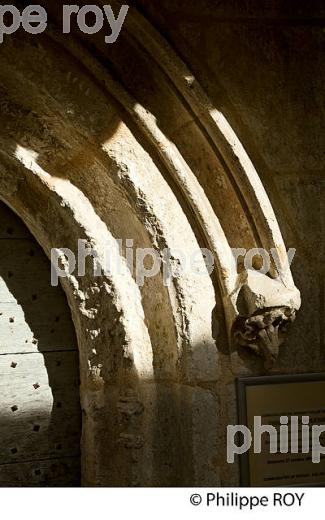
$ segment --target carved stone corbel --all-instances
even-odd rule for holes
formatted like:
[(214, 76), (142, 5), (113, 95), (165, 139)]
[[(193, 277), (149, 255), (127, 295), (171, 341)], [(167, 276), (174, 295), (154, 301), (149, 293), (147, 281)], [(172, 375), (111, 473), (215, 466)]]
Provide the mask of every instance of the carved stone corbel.
[(250, 317), (239, 317), (236, 321), (234, 328), (234, 341), (238, 345), (252, 349), (258, 355), (264, 359), (264, 364), (266, 369), (271, 369), (277, 359), (279, 352), (279, 348), (284, 341), (290, 325), (295, 319), (296, 315), (296, 311), (287, 307), (282, 308), (266, 309), (262, 313), (256, 314)]
[(271, 369), (277, 359), (280, 347), (284, 341), (291, 324), (295, 321), (296, 313), (300, 306), (300, 296), (298, 290), (286, 289), (280, 281), (274, 280), (267, 276), (254, 271), (248, 271), (242, 278), (240, 287), (237, 293), (236, 304), (238, 315), (234, 322), (232, 333), (233, 341), (235, 345), (248, 348), (264, 359), (264, 365), (266, 369)]

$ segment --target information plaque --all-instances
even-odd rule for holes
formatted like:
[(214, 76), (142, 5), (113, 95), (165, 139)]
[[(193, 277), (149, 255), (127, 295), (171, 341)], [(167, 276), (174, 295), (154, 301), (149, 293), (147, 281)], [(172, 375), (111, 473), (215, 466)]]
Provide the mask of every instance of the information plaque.
[[(240, 455), (241, 477), (241, 486), (325, 486), (325, 456), (320, 454), (318, 463), (313, 462), (313, 456), (317, 459), (316, 439), (320, 441), (318, 445), (325, 446), (325, 433), (319, 434), (321, 425), (325, 427), (325, 374), (294, 375), (241, 378), (237, 380), (238, 402), (238, 424), (246, 426), (252, 435), (252, 444), (249, 450)], [(269, 432), (264, 433), (260, 436), (261, 442), (261, 453), (254, 452), (254, 426), (260, 422), (263, 426), (269, 425), (274, 427), (276, 431), (277, 453), (270, 453), (271, 438)], [(273, 451), (275, 441), (273, 436)], [(256, 430), (256, 437), (259, 430)]]

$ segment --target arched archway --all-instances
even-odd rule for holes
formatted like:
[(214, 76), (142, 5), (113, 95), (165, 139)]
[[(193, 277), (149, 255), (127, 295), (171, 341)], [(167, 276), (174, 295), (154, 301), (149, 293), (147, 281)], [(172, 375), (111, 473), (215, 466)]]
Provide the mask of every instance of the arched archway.
[[(82, 460), (83, 483), (94, 485), (216, 485), (221, 482), (224, 448), (225, 403), (236, 372), (258, 373), (264, 367), (261, 358), (239, 354), (232, 331), (244, 335), (257, 308), (241, 311), (238, 301), (246, 290), (255, 292), (246, 273), (233, 268), (231, 247), (274, 247), (280, 254), (280, 268), (273, 267), (262, 279), (267, 289), (277, 277), (276, 299), (266, 299), (258, 309), (262, 320), (271, 309), (290, 310), (288, 317), (283, 311), (280, 322), (285, 324), (299, 307), (299, 293), (294, 285), (289, 267), (283, 263), (285, 248), (275, 216), (258, 176), (238, 140), (220, 114), (213, 111), (195, 80), (171, 51), (141, 19), (132, 17), (117, 45), (107, 51), (95, 36), (87, 43), (76, 38), (63, 39), (51, 24), (46, 35), (40, 36), (37, 48), (26, 35), (14, 45), (9, 37), (1, 48), (1, 84), (3, 124), (0, 128), (0, 195), (22, 218), (49, 257), (52, 248), (68, 248), (76, 254), (79, 239), (83, 239), (101, 256), (108, 243), (113, 250), (117, 240), (133, 239), (135, 248), (151, 247), (160, 254), (166, 247), (172, 251), (175, 264), (180, 262), (179, 250), (187, 253), (205, 246), (212, 251), (216, 267), (210, 278), (201, 254), (197, 262), (207, 276), (196, 278), (193, 272), (183, 273), (166, 288), (161, 271), (139, 288), (125, 260), (125, 249), (121, 255), (122, 272), (95, 277), (91, 258), (84, 277), (74, 273), (61, 281), (71, 308), (79, 346), (83, 419)], [(125, 67), (125, 58), (131, 51), (135, 67)], [(142, 84), (136, 81), (137, 67), (141, 72)]]

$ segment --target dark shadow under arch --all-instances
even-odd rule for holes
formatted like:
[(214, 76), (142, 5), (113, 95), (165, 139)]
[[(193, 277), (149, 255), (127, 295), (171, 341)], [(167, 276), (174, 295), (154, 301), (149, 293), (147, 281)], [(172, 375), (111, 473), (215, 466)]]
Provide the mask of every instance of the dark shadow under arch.
[(0, 207), (0, 365), (1, 376), (0, 419), (0, 486), (76, 486), (80, 484), (80, 446), (81, 424), (79, 397), (79, 368), (77, 344), (70, 314), (63, 291), (60, 287), (52, 287), (50, 280), (50, 264), (41, 248), (18, 217), (1, 202)]

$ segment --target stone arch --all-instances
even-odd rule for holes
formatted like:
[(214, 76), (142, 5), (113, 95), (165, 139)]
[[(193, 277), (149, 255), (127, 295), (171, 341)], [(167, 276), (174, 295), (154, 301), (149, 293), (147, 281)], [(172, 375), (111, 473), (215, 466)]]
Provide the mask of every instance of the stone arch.
[[(195, 79), (151, 26), (134, 9), (118, 44), (108, 48), (96, 37), (63, 38), (51, 23), (46, 35), (39, 36), (36, 48), (32, 37), (15, 35), (15, 45), (9, 37), (1, 47), (1, 105), (4, 122), (0, 131), (1, 155), (0, 196), (24, 221), (49, 257), (51, 248), (68, 248), (77, 253), (77, 239), (85, 239), (91, 249), (102, 255), (108, 243), (113, 251), (117, 240), (134, 239), (135, 248), (151, 247), (161, 255), (164, 248), (171, 250), (175, 265), (181, 262), (179, 250), (188, 254), (202, 246), (212, 250), (216, 267), (212, 276), (195, 277), (193, 272), (183, 273), (165, 288), (161, 271), (139, 289), (121, 253), (122, 275), (94, 277), (92, 261), (88, 262), (85, 277), (70, 276), (62, 281), (71, 308), (79, 344), (83, 417), (83, 478), (85, 484), (143, 485), (200, 484), (217, 485), (220, 481), (222, 440), (214, 434), (219, 424), (221, 398), (232, 371), (261, 370), (259, 358), (248, 357), (232, 368), (216, 331), (222, 328), (224, 311), (229, 344), (237, 357), (237, 344), (252, 348), (269, 363), (274, 362), (283, 336), (277, 338), (279, 326), (282, 334), (301, 303), (285, 260), (285, 247), (271, 206), (257, 174), (235, 135), (221, 114), (216, 112)], [(272, 265), (269, 272), (260, 277), (233, 267), (233, 247), (276, 249), (279, 254), (279, 266)], [(197, 265), (206, 273), (204, 259), (200, 254)], [(131, 51), (135, 66), (124, 66)], [(54, 25), (60, 14), (51, 7)], [(264, 335), (272, 331), (272, 345)], [(143, 79), (140, 89), (136, 74)]]
[[(175, 190), (175, 184), (189, 209), (187, 215), (191, 224), (214, 255), (217, 275), (217, 281), (223, 303), (229, 342), (250, 348), (264, 358), (266, 367), (271, 367), (278, 355), (278, 350), (288, 326), (295, 318), (296, 312), (300, 307), (300, 294), (294, 284), (281, 232), (270, 201), (261, 181), (248, 155), (225, 117), (212, 105), (204, 91), (186, 66), (164, 39), (134, 7), (127, 18), (125, 30), (119, 47), (111, 52), (109, 58), (113, 65), (112, 71), (102, 65), (107, 56), (107, 48), (97, 35), (92, 40), (92, 53), (75, 40), (63, 41), (53, 33), (53, 38), (63, 44), (72, 55), (83, 63), (100, 82), (103, 87), (120, 104), (127, 115), (127, 124), (136, 126), (141, 143), (145, 142), (148, 149), (154, 149)], [(232, 249), (240, 247), (247, 249), (264, 249), (270, 258), (270, 268), (264, 277), (255, 277), (244, 268), (240, 273), (235, 266)], [(272, 344), (263, 340), (258, 334), (260, 327), (267, 330), (267, 335), (272, 334)], [(133, 56), (135, 64), (130, 72), (125, 65), (128, 54)], [(211, 179), (223, 188), (218, 196), (211, 186)], [(246, 316), (242, 316), (243, 293), (251, 301), (244, 304)], [(149, 85), (145, 82), (144, 70), (149, 75)], [(263, 304), (258, 303), (257, 294), (262, 294)], [(257, 321), (251, 318), (253, 314), (259, 315)], [(275, 335), (272, 327), (277, 322)], [(204, 155), (209, 158), (204, 165)], [(150, 84), (153, 79), (154, 87), (150, 89)], [(278, 338), (278, 328), (282, 332)], [(118, 2), (113, 3), (118, 9)]]

